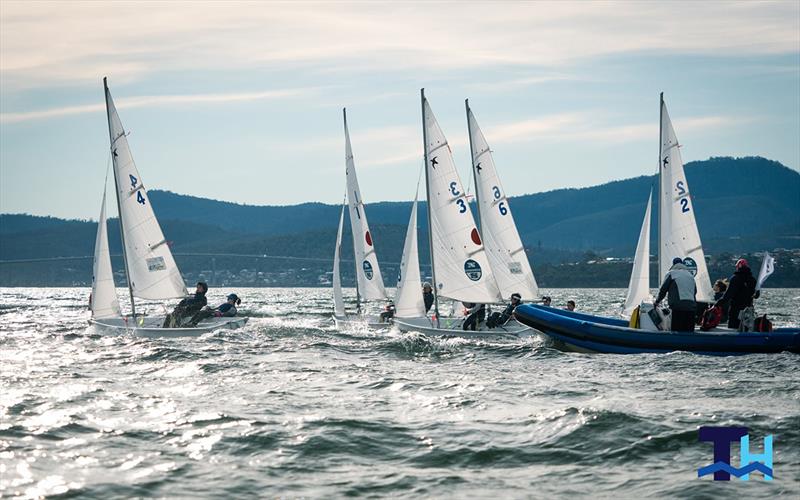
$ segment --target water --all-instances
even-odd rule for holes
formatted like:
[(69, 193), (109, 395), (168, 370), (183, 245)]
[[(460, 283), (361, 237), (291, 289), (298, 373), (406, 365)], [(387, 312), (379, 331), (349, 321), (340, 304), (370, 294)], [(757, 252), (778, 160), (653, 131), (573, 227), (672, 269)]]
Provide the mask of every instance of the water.
[[(4, 288), (0, 296), (0, 496), (164, 497), (331, 497), (356, 496), (506, 498), (569, 496), (634, 497), (796, 496), (800, 488), (800, 356), (787, 354), (716, 358), (682, 353), (625, 356), (568, 354), (551, 349), (543, 338), (498, 342), (432, 339), (413, 334), (333, 331), (329, 289), (242, 289), (243, 310), (253, 316), (246, 329), (191, 338), (160, 340), (100, 336), (86, 324), (88, 289)], [(716, 482), (696, 477), (696, 468), (712, 463), (712, 445), (697, 440), (697, 427), (707, 425), (743, 425), (750, 428), (753, 451), (761, 451), (761, 438), (775, 435), (775, 481), (766, 482), (755, 472), (749, 481)], [(546, 290), (560, 307), (569, 298), (577, 299), (579, 311), (611, 313), (622, 304), (624, 290)], [(800, 289), (768, 290), (762, 302), (777, 324), (800, 324)], [(229, 290), (212, 291), (212, 303)]]

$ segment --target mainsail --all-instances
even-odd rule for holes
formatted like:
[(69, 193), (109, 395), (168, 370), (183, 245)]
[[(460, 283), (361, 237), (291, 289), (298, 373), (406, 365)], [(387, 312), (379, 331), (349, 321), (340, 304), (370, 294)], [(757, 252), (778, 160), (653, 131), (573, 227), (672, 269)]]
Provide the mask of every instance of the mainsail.
[(125, 131), (119, 117), (104, 78), (106, 102), (119, 215), (128, 280), (132, 296), (153, 300), (184, 297), (187, 293), (184, 282), (155, 216), (141, 178), (133, 159)]
[(387, 297), (376, 253), (374, 248), (372, 235), (368, 225), (365, 208), (361, 195), (356, 174), (345, 110), (343, 110), (344, 121), (346, 160), (347, 196), (353, 241), (358, 291), (361, 297), (366, 300), (381, 300)]
[(115, 287), (108, 244), (106, 216), (106, 190), (104, 189), (103, 197), (96, 238), (94, 258), (91, 301), (92, 319), (116, 318), (120, 317), (121, 313)]
[(623, 315), (629, 318), (634, 309), (650, 296), (650, 283), (649, 265), (650, 243), (650, 227), (652, 196), (652, 191), (650, 192), (644, 218), (641, 228), (636, 250), (626, 299), (623, 310)]
[(345, 316), (345, 307), (343, 297), (340, 272), (340, 259), (345, 206), (343, 205), (341, 211), (336, 241), (336, 245), (335, 249), (332, 280), (333, 284), (334, 311), (335, 315), (341, 317)]
[(678, 141), (661, 94), (661, 119), (659, 181), (659, 278), (662, 279), (670, 269), (673, 258), (680, 257), (695, 276), (697, 291), (697, 301), (709, 302), (713, 300), (713, 293), (694, 213), (694, 208), (684, 170)]
[(396, 307), (395, 316), (401, 318), (412, 318), (425, 316), (424, 300), (422, 295), (419, 262), (418, 251), (417, 224), (417, 214), (418, 196), (415, 197), (407, 230), (399, 272), (397, 288), (394, 302)]
[(472, 161), (472, 165), (475, 182), (481, 234), (485, 250), (496, 281), (504, 299), (509, 299), (512, 293), (519, 293), (526, 300), (532, 300), (538, 296), (538, 288), (523, 245), (520, 238), (509, 204), (497, 173), (490, 148), (478, 125), (467, 100), (466, 106)]
[(448, 143), (422, 91), (423, 132), (424, 139), (429, 219), (429, 231), (436, 296), (472, 303), (500, 303), (502, 299), (484, 249), (480, 234), (475, 224), (466, 194), (456, 169)]

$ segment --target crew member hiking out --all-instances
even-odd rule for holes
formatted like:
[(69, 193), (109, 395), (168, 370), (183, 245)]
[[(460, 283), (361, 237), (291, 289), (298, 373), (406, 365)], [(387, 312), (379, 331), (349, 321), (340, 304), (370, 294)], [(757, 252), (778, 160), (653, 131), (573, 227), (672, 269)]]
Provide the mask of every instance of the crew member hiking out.
[(163, 324), (163, 328), (169, 328), (180, 327), (185, 317), (190, 317), (207, 305), (206, 294), (208, 290), (208, 286), (205, 282), (201, 281), (197, 283), (195, 293), (181, 300), (172, 313), (167, 314)]
[(693, 276), (680, 258), (676, 257), (660, 288), (655, 303), (656, 307), (666, 295), (668, 303), (672, 315), (671, 326), (672, 331), (689, 332), (694, 332), (696, 301), (696, 284)]

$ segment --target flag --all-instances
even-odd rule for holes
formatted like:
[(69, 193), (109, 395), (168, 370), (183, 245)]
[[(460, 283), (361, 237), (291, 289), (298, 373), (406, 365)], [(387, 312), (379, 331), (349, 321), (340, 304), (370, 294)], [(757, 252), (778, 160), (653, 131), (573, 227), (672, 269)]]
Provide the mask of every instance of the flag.
[(774, 258), (765, 251), (760, 271), (758, 277), (757, 281), (756, 290), (760, 290), (763, 284), (766, 280), (774, 271)]

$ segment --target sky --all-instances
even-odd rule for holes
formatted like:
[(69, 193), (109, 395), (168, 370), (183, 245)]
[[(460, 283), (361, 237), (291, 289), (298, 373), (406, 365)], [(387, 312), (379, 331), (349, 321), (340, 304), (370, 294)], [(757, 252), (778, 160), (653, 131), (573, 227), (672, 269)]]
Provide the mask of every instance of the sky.
[(800, 2), (398, 2), (23, 2), (0, 0), (0, 211), (96, 220), (110, 158), (102, 82), (106, 75), (145, 187), (245, 204), (288, 205), (314, 201), (341, 203), (345, 182), (342, 110), (345, 106), (364, 201), (412, 200), (423, 157), (419, 91), (422, 87), (453, 149), (464, 184), (469, 185), (469, 150), (464, 104), (466, 97), (492, 149), (506, 193), (513, 196), (567, 187), (582, 187), (656, 172), (659, 92), (663, 92), (686, 162), (716, 156), (763, 156), (800, 170)]

